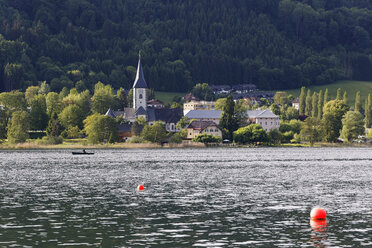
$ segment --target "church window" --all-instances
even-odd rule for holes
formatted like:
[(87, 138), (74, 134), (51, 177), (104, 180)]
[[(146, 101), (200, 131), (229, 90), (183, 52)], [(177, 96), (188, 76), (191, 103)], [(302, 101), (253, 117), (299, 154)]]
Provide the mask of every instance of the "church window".
[(142, 99), (143, 98), (142, 94), (139, 94), (139, 99)]

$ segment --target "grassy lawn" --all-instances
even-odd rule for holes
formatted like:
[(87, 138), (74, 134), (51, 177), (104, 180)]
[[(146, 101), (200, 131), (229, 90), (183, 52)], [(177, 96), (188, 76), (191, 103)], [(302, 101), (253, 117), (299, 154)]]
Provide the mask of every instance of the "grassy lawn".
[[(354, 106), (356, 92), (360, 90), (361, 96), (361, 101), (363, 109), (364, 107), (364, 102), (368, 95), (368, 94), (372, 94), (372, 82), (366, 81), (350, 81), (344, 80), (346, 81), (340, 81), (332, 84), (317, 86), (311, 86), (306, 88), (309, 89), (313, 92), (315, 91), (318, 92), (323, 89), (323, 95), (325, 90), (328, 87), (328, 91), (329, 99), (335, 99), (336, 97), (338, 87), (339, 88), (341, 88), (342, 93), (342, 97), (345, 90), (347, 91), (348, 99), (348, 103), (350, 106)], [(286, 90), (288, 93), (293, 95), (297, 98), (300, 94), (300, 89), (296, 89), (294, 90)]]
[(184, 97), (186, 94), (187, 93), (175, 92), (165, 92), (155, 91), (155, 98), (163, 102), (164, 104), (171, 103), (173, 102), (173, 98), (176, 96)]

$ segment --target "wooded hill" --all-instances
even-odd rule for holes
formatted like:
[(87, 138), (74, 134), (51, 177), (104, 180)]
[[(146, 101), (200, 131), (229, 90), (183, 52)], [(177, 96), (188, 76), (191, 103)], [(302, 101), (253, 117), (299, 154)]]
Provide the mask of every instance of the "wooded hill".
[(64, 88), (92, 89), (97, 80), (115, 87), (132, 87), (139, 51), (141, 51), (146, 80), (152, 89), (164, 91), (184, 92), (197, 83), (206, 82), (210, 84), (229, 84), (252, 83), (263, 89), (281, 89), (330, 83), (341, 79), (372, 80), (371, 56), (372, 52), (372, 2), (367, 0), (197, 0), (15, 0), (0, 0), (0, 90), (24, 89), (45, 80), (55, 92)]

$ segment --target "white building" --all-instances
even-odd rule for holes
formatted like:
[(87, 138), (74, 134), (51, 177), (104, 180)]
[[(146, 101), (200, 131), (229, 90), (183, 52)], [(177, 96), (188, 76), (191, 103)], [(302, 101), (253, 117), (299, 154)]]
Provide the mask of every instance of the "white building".
[(264, 110), (248, 110), (247, 113), (248, 120), (254, 123), (259, 124), (261, 125), (263, 129), (267, 132), (272, 130), (275, 129), (279, 129), (280, 125), (280, 120), (278, 116), (273, 113), (270, 109), (266, 109)]

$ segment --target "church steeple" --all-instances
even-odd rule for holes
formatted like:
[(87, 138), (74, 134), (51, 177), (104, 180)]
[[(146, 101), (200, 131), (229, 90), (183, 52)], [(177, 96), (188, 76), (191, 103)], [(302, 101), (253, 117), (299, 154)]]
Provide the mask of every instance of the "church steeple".
[(139, 57), (137, 71), (135, 80), (133, 86), (133, 88), (147, 88), (147, 84), (145, 80), (142, 68), (141, 61), (141, 55), (139, 52)]
[[(139, 53), (139, 58), (137, 70), (136, 78), (133, 85), (133, 106), (136, 112), (137, 113), (144, 112), (147, 110), (147, 98), (146, 93), (147, 85), (144, 76), (141, 63), (141, 56)], [(138, 110), (142, 110), (140, 111), (138, 112)]]

